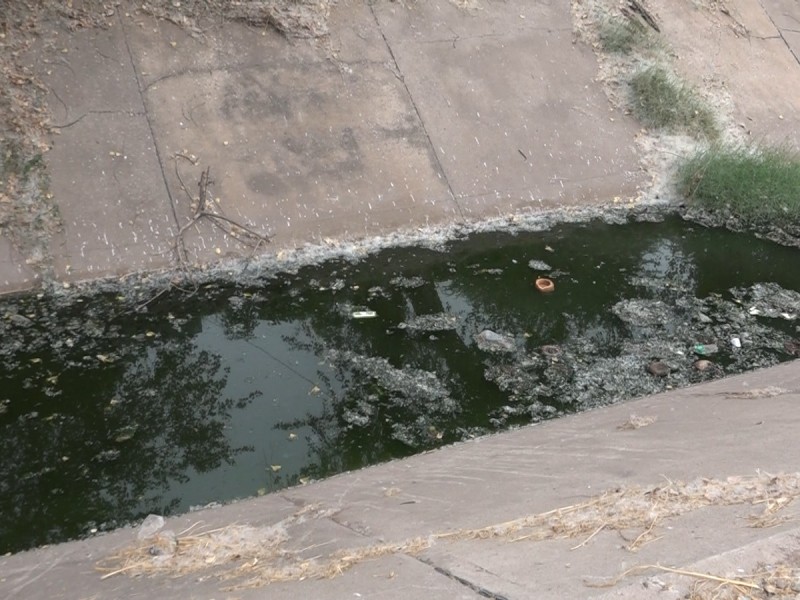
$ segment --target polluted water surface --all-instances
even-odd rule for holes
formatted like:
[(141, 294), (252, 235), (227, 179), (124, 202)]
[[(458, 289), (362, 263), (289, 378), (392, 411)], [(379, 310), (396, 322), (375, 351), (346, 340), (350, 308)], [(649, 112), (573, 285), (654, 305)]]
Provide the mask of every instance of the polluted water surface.
[[(519, 234), (481, 233), (449, 244), (443, 249), (395, 248), (360, 261), (333, 261), (244, 287), (233, 282), (210, 283), (190, 292), (156, 290), (146, 299), (127, 288), (73, 298), (68, 303), (40, 295), (9, 297), (0, 302), (0, 543), (0, 553), (76, 538), (155, 514), (171, 514), (214, 503), (249, 497), (476, 436), (788, 360), (800, 355), (800, 251), (750, 237), (669, 220), (662, 223), (564, 225), (545, 232)], [(554, 286), (545, 292), (536, 283), (543, 278)]]

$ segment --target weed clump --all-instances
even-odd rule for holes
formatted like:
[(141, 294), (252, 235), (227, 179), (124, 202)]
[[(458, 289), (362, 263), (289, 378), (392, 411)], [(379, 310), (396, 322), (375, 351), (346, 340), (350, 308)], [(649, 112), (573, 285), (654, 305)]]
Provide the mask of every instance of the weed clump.
[(718, 126), (713, 114), (692, 89), (681, 82), (661, 67), (652, 66), (634, 75), (630, 82), (633, 110), (636, 117), (648, 127), (662, 129), (671, 133), (686, 133), (695, 137), (713, 140), (719, 136)]
[(686, 198), (697, 202), (709, 209), (726, 210), (751, 224), (787, 224), (800, 227), (800, 154), (786, 147), (759, 148), (714, 146), (709, 150), (697, 153), (682, 164), (678, 171), (678, 191)]
[(629, 55), (635, 49), (649, 45), (649, 40), (650, 36), (643, 26), (637, 22), (622, 18), (609, 18), (600, 24), (599, 36), (599, 40), (603, 50), (614, 53)]

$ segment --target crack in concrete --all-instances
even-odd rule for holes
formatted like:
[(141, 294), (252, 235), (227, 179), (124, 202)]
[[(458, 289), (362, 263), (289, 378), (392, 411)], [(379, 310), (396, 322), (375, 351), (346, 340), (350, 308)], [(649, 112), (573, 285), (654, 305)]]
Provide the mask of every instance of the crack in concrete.
[[(176, 204), (170, 189), (166, 173), (165, 165), (158, 145), (152, 120), (147, 107), (143, 86), (142, 77), (138, 70), (131, 50), (128, 32), (124, 19), (121, 17), (118, 8), (117, 15), (117, 22), (119, 23), (129, 61), (135, 77), (140, 98), (144, 111), (144, 115), (153, 143), (154, 150), (161, 174), (176, 231), (180, 231), (180, 225), (177, 212)], [(183, 244), (182, 238), (176, 243)]]
[(483, 597), (495, 600), (511, 600), (506, 596), (494, 592), (455, 574), (451, 571), (434, 563), (432, 559), (428, 559), (420, 557), (414, 557), (420, 562), (432, 568), (438, 573), (445, 576), (454, 581), (470, 589)]
[(536, 27), (532, 27), (513, 32), (491, 33), (462, 36), (451, 29), (453, 33), (453, 37), (422, 40), (415, 42), (418, 44), (433, 44), (452, 43), (454, 48), (456, 42), (473, 40), (478, 39), (507, 38), (512, 38), (515, 33), (525, 33), (534, 32), (539, 33), (543, 32), (548, 33), (572, 33), (571, 28)]
[(173, 73), (168, 73), (161, 76), (148, 83), (141, 88), (141, 92), (147, 92), (154, 86), (163, 81), (178, 78), (187, 75), (207, 74), (212, 75), (216, 72), (225, 72), (235, 70), (250, 68), (249, 66), (239, 67), (223, 67), (216, 68), (194, 68), (192, 67), (180, 70)]
[(73, 120), (61, 125), (51, 125), (52, 128), (57, 129), (65, 129), (74, 125), (90, 115), (118, 115), (141, 116), (146, 116), (146, 112), (142, 111), (108, 110), (89, 110)]
[[(436, 565), (433, 559), (426, 558), (405, 552), (400, 552), (399, 554), (415, 560), (433, 569), (438, 573), (468, 588), (483, 597), (493, 600), (511, 600), (506, 596), (492, 591), (455, 574), (451, 571), (443, 567)], [(363, 528), (359, 528), (346, 521), (338, 519), (339, 511), (336, 511), (324, 517), (328, 521), (351, 532), (360, 537), (367, 539), (375, 539), (374, 535)], [(279, 494), (279, 497), (290, 504), (298, 506), (298, 503), (286, 494)]]
[(388, 51), (394, 67), (395, 74), (403, 86), (406, 92), (419, 121), (432, 153), (437, 167), (446, 185), (452, 201), (457, 209), (462, 221), (466, 222), (466, 217), (458, 201), (435, 146), (432, 141), (427, 127), (415, 100), (407, 84), (400, 68), (393, 49), (381, 26), (372, 4), (370, 2), (369, 9)]

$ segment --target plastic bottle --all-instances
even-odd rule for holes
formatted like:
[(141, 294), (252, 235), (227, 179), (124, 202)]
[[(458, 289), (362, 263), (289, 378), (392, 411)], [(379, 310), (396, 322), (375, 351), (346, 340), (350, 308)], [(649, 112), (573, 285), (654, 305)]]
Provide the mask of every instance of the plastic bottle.
[(699, 355), (704, 356), (710, 355), (716, 353), (718, 350), (718, 346), (715, 344), (696, 344), (694, 347), (694, 352)]

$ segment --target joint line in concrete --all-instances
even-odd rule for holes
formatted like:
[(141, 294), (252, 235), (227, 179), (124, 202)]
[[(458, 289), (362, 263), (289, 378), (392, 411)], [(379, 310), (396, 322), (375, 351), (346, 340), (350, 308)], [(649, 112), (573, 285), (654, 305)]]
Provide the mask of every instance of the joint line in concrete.
[(800, 64), (800, 59), (791, 46), (788, 42), (784, 35), (784, 30), (779, 27), (768, 10), (764, 7), (763, 2), (759, 0), (759, 4), (764, 12), (767, 16), (772, 24), (775, 28), (784, 44), (795, 59), (796, 63)]
[(369, 3), (369, 8), (378, 29), (390, 55), (395, 69), (399, 79), (405, 89), (419, 121), (434, 157), (438, 169), (446, 185), (452, 201), (455, 205), (462, 220), (465, 222), (466, 218), (454, 192), (453, 189), (435, 146), (432, 141), (424, 120), (415, 100), (405, 81), (404, 77), (391, 45), (382, 28), (379, 20), (375, 12), (373, 4)]
[[(124, 20), (120, 15), (120, 9), (117, 10), (117, 17), (122, 33), (130, 63), (136, 79), (137, 87), (144, 110), (144, 114), (153, 143), (154, 149), (161, 173), (167, 197), (169, 201), (170, 209), (177, 232), (181, 229), (174, 199), (170, 190), (165, 168), (165, 165), (160, 152), (153, 124), (149, 112), (144, 94), (144, 88), (142, 78), (137, 68), (130, 45), (126, 26)], [(182, 238), (179, 236), (177, 244), (183, 244)]]
[(420, 562), (432, 568), (438, 573), (445, 576), (454, 581), (461, 584), (475, 592), (481, 596), (494, 600), (510, 600), (508, 597), (491, 591), (476, 584), (462, 577), (456, 575), (447, 569), (436, 565), (432, 560), (419, 557), (414, 557)]

